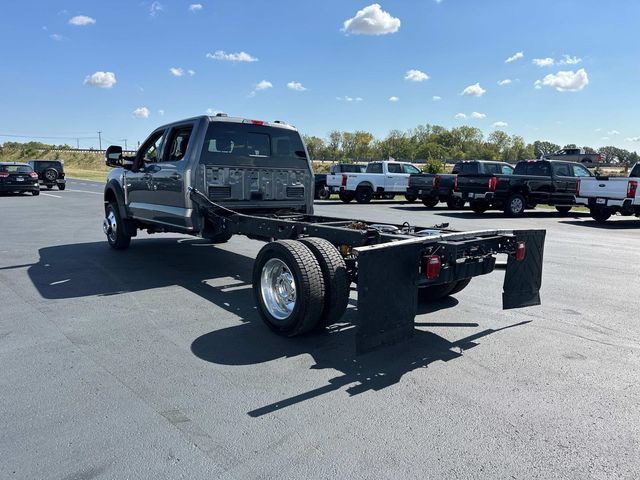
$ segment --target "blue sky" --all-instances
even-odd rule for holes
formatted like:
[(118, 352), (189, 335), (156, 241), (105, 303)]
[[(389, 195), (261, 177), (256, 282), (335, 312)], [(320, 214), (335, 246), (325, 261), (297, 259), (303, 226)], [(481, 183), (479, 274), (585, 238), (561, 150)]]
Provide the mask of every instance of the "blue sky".
[[(490, 134), (497, 122), (507, 133), (522, 135), (528, 142), (538, 139), (598, 147), (611, 144), (632, 150), (640, 150), (640, 30), (640, 1), (551, 0), (525, 1), (511, 0), (383, 0), (378, 8), (369, 1), (234, 0), (148, 1), (36, 1), (4, 2), (0, 19), (0, 134), (59, 137), (48, 142), (74, 144), (77, 136), (81, 146), (97, 146), (96, 131), (103, 131), (103, 144), (127, 139), (130, 147), (160, 124), (213, 110), (240, 116), (269, 120), (280, 119), (296, 125), (303, 133), (324, 137), (330, 130), (366, 130), (381, 138), (391, 129), (407, 129), (426, 122), (446, 126), (473, 125)], [(506, 59), (522, 51), (522, 57), (506, 63)], [(476, 96), (461, 94), (467, 87), (480, 84), (469, 91)], [(0, 142), (25, 138), (0, 136)], [(499, 86), (507, 78), (511, 83)]]

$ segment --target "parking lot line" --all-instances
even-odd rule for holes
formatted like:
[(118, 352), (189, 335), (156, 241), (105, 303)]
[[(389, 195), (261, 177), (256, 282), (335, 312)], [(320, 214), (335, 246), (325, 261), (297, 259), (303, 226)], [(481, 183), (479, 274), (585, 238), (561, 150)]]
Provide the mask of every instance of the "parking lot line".
[(57, 198), (62, 198), (61, 196), (57, 195), (55, 195), (47, 193), (41, 192), (42, 195), (44, 195)]
[(101, 192), (96, 192), (83, 190), (68, 189), (65, 191), (71, 192), (82, 193), (86, 193), (100, 195), (104, 194)]

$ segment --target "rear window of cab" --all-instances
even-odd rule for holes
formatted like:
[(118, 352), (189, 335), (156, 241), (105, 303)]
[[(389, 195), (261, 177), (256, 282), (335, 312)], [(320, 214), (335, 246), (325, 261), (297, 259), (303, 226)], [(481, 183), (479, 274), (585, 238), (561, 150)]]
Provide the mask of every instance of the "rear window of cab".
[(0, 172), (14, 173), (18, 173), (27, 174), (32, 172), (33, 170), (30, 166), (26, 165), (0, 165)]

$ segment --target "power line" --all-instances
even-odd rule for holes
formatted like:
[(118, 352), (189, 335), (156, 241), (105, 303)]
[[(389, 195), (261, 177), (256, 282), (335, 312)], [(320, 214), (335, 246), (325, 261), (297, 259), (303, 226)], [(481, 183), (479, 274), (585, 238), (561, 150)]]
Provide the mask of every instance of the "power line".
[(99, 138), (94, 136), (92, 137), (86, 137), (70, 136), (66, 137), (62, 136), (50, 136), (28, 135), (24, 135), (6, 134), (0, 133), (0, 137), (21, 138), (26, 138), (47, 139), (51, 139), (74, 140), (81, 139), (85, 140), (90, 139), (94, 139)]

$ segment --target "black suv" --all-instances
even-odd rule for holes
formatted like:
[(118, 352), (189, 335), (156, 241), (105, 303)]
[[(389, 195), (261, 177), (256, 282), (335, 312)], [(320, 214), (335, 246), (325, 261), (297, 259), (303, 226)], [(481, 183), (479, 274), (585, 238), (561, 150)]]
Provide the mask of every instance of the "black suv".
[(0, 162), (0, 194), (16, 192), (30, 192), (34, 196), (39, 195), (40, 191), (37, 174), (33, 170), (31, 166), (25, 163), (9, 162)]
[(51, 189), (55, 186), (57, 186), (59, 190), (64, 190), (66, 185), (64, 170), (62, 162), (55, 160), (29, 160), (28, 163), (38, 175), (40, 184), (44, 185), (47, 189)]

